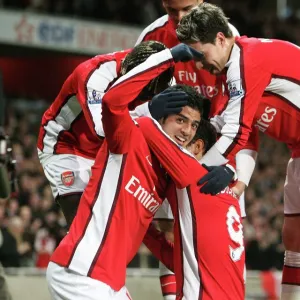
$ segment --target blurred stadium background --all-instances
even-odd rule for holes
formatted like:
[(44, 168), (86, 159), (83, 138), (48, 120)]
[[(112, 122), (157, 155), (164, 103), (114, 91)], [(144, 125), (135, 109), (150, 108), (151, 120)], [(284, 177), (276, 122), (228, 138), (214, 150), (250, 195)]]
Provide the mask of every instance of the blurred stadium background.
[[(94, 55), (132, 47), (143, 28), (164, 13), (160, 0), (22, 0), (0, 0), (0, 69), (1, 75), (0, 87), (1, 105), (6, 99), (5, 116), (5, 131), (11, 138), (19, 187), (7, 202), (0, 198), (0, 222), (1, 230), (0, 261), (6, 270), (9, 287), (14, 299), (49, 300), (44, 274), (44, 270), (50, 255), (57, 244), (66, 233), (66, 225), (62, 215), (52, 199), (52, 195), (38, 160), (36, 150), (36, 140), (42, 114), (57, 94), (64, 80), (79, 63)], [(245, 233), (247, 264), (247, 299), (278, 299), (284, 250), (281, 240), (281, 231), (283, 219), (283, 186), (289, 153), (286, 146), (262, 136), (258, 161), (255, 172), (246, 193), (246, 206)], [(226, 1), (218, 0), (209, 2), (221, 5), (242, 35), (285, 39), (300, 45), (300, 0), (232, 0)], [(128, 287), (134, 299), (161, 299), (158, 276), (158, 263), (149, 253), (145, 247), (141, 246), (140, 250), (128, 268)]]

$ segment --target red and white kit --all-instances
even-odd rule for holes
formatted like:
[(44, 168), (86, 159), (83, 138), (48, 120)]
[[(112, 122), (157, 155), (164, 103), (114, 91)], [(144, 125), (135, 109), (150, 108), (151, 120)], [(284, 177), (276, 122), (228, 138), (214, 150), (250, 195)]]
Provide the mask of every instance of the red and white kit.
[(188, 300), (201, 299), (205, 300), (212, 299), (233, 299), (240, 300), (244, 299), (244, 270), (245, 256), (239, 203), (231, 189), (227, 188), (216, 196), (201, 194), (197, 182), (207, 171), (185, 150), (172, 141), (161, 129), (158, 123), (148, 118), (139, 118), (138, 122), (143, 132), (149, 147), (173, 180), (174, 184), (168, 185), (167, 197), (171, 205), (175, 220), (174, 233), (174, 257), (170, 255), (171, 249), (163, 249), (158, 243), (157, 237), (151, 238), (151, 230), (143, 241), (165, 265), (175, 272), (177, 288), (176, 300), (184, 299)]
[[(194, 61), (193, 61), (183, 63), (183, 62), (176, 63), (175, 67), (174, 76), (177, 83), (182, 83), (191, 86), (195, 87), (197, 91), (208, 98), (212, 99), (213, 97), (222, 92), (222, 90), (218, 85), (216, 76), (212, 75), (208, 72), (204, 70), (198, 70), (195, 65)], [(170, 19), (168, 15), (164, 15), (145, 28), (139, 37), (136, 44), (146, 41), (152, 40), (159, 41), (165, 44), (167, 48), (172, 48), (180, 43), (176, 35), (176, 26), (172, 20)], [(239, 34), (237, 30), (234, 26), (230, 25), (234, 35), (238, 36)]]
[[(165, 173), (161, 168), (159, 163), (154, 160), (141, 131), (135, 124), (129, 113), (128, 104), (134, 100), (149, 81), (174, 65), (171, 52), (167, 49), (150, 57), (143, 63), (118, 80), (103, 97), (102, 116), (103, 126), (106, 138), (97, 155), (95, 163), (92, 169), (92, 175), (81, 199), (77, 214), (71, 226), (69, 231), (57, 248), (51, 258), (52, 263), (47, 275), (49, 282), (50, 289), (57, 299), (62, 296), (63, 291), (59, 279), (56, 275), (65, 272), (69, 277), (74, 275), (74, 280), (78, 281), (78, 274), (84, 278), (85, 290), (94, 288), (95, 280), (99, 282), (100, 286), (104, 284), (110, 286), (110, 292), (118, 292), (124, 288), (126, 275), (126, 267), (138, 250), (155, 212), (161, 204), (166, 186)], [(116, 299), (110, 297), (107, 291), (103, 290), (101, 294), (95, 294), (88, 299)], [(82, 299), (74, 294), (71, 299)]]
[[(48, 110), (44, 113), (40, 129), (38, 140), (38, 149), (39, 157), (44, 169), (47, 178), (50, 182), (54, 197), (58, 195), (64, 195), (72, 193), (82, 192), (88, 182), (91, 173), (90, 169), (94, 162), (98, 150), (103, 142), (104, 135), (101, 118), (102, 104), (102, 99), (105, 92), (120, 75), (121, 62), (131, 50), (127, 50), (104, 55), (99, 55), (79, 65), (67, 79), (57, 97)], [(135, 113), (147, 114), (147, 107), (143, 104)], [(144, 107), (146, 112), (142, 111)]]
[(219, 115), (215, 119), (216, 123), (220, 123), (222, 136), (214, 147), (224, 154), (230, 155), (246, 142), (251, 131), (258, 136), (257, 132), (260, 131), (279, 141), (287, 144), (291, 151), (291, 159), (288, 164), (285, 188), (284, 210), (286, 214), (300, 213), (300, 193), (299, 189), (300, 183), (300, 134), (299, 130), (300, 122), (300, 69), (292, 67), (296, 61), (300, 60), (300, 47), (285, 41), (242, 37), (237, 38), (227, 65), (227, 87), (230, 98)]
[[(216, 76), (211, 74), (205, 70), (198, 70), (193, 60), (185, 63), (181, 62), (175, 64), (174, 76), (177, 83), (183, 83), (195, 87), (196, 90), (203, 95), (212, 100), (211, 115), (214, 116), (218, 110), (220, 103), (227, 101), (228, 97), (223, 94), (222, 80), (219, 80)], [(170, 19), (168, 15), (164, 15), (145, 28), (138, 39), (137, 44), (143, 41), (154, 40), (164, 43), (168, 48), (172, 48), (180, 43), (176, 35), (176, 24)], [(256, 152), (253, 148), (247, 149), (241, 151), (247, 153), (249, 163), (245, 164), (245, 157), (242, 158), (243, 162), (242, 164), (237, 161), (237, 174), (240, 179), (248, 185), (251, 176), (254, 169), (256, 156)], [(172, 214), (167, 204), (163, 204), (163, 207), (160, 208), (158, 212), (157, 218), (162, 219), (172, 219)], [(245, 204), (244, 193), (239, 200), (241, 208), (242, 216), (246, 216), (245, 209)], [(229, 24), (234, 36), (239, 36), (239, 33), (235, 27)], [(209, 165), (217, 165), (217, 161), (213, 162), (207, 163)], [(249, 157), (253, 157), (254, 159), (249, 160)], [(238, 161), (239, 152), (237, 158)]]

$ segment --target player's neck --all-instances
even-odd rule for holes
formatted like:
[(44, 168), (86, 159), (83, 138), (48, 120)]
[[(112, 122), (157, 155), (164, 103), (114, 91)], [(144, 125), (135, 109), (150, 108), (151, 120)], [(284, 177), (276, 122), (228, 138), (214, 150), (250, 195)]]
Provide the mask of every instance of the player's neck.
[(226, 39), (228, 44), (227, 50), (227, 54), (225, 58), (225, 65), (226, 67), (226, 63), (229, 61), (233, 48), (233, 47), (235, 43), (235, 38), (233, 37), (229, 38)]

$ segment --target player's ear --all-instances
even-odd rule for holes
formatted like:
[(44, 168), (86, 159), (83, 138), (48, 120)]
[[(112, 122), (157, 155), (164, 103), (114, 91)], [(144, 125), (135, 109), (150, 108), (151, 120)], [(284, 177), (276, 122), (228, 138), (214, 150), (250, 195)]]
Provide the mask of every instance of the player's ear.
[(203, 140), (201, 139), (197, 139), (199, 140), (195, 141), (194, 146), (194, 153), (195, 157), (199, 160), (201, 159), (205, 151), (205, 144)]
[(221, 32), (218, 32), (216, 36), (216, 40), (215, 43), (216, 45), (220, 45), (220, 46), (224, 47), (224, 46), (226, 43), (226, 39), (225, 35)]

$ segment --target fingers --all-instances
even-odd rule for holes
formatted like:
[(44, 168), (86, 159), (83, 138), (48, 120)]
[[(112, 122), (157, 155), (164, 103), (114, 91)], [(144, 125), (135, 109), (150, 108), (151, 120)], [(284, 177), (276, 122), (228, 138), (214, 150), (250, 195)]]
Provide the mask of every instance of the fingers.
[(164, 95), (167, 95), (169, 97), (188, 97), (188, 96), (184, 91), (180, 90), (174, 90), (174, 89), (173, 87), (172, 91), (167, 91), (169, 92)]
[(182, 111), (182, 107), (177, 107), (175, 108), (170, 108), (166, 109), (166, 115), (175, 114), (177, 114), (181, 112)]
[(208, 182), (200, 188), (200, 192), (205, 194), (209, 194), (214, 195), (218, 193), (219, 191), (220, 193), (219, 188), (220, 188), (216, 179), (212, 179), (212, 180)]
[(207, 181), (213, 180), (213, 179), (215, 175), (213, 171), (211, 171), (205, 175), (198, 181), (198, 185), (202, 185), (203, 184)]
[(167, 107), (170, 108), (182, 107), (187, 105), (188, 103), (189, 102), (181, 99), (180, 100), (169, 102), (171, 103), (168, 103)]

